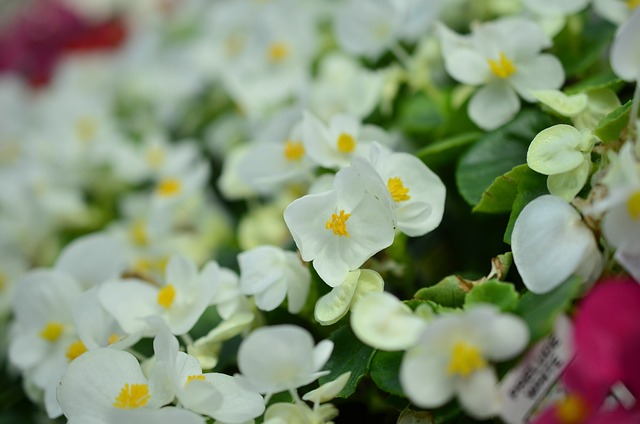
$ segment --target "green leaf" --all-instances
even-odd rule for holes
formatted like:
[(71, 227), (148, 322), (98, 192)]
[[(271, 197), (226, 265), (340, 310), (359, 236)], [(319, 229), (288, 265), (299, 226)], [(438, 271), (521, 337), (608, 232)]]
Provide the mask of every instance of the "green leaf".
[(582, 279), (577, 276), (572, 276), (566, 280), (556, 288), (550, 292), (541, 295), (528, 292), (522, 296), (515, 312), (525, 320), (529, 328), (531, 341), (535, 341), (551, 332), (556, 318), (561, 313), (569, 309), (573, 300), (578, 296), (580, 288), (582, 284)]
[(629, 124), (629, 119), (630, 109), (632, 105), (632, 101), (630, 100), (625, 104), (617, 108), (602, 119), (594, 130), (594, 134), (604, 142), (609, 142), (618, 140), (622, 131)]
[(498, 306), (504, 312), (513, 311), (518, 304), (519, 295), (512, 283), (501, 282), (497, 280), (489, 280), (476, 286), (465, 297), (464, 308), (480, 303), (490, 303)]
[(503, 239), (505, 243), (510, 244), (511, 242), (511, 235), (517, 218), (524, 207), (530, 202), (541, 195), (548, 194), (548, 191), (546, 183), (546, 176), (536, 173), (532, 171), (531, 178), (523, 178), (518, 185), (518, 192), (513, 203), (509, 219)]
[(452, 275), (445, 278), (433, 286), (422, 288), (415, 293), (414, 297), (420, 300), (424, 300), (431, 301), (440, 305), (448, 307), (458, 307), (462, 306), (466, 292), (468, 289), (464, 282), (455, 275)]
[(509, 171), (515, 166), (525, 163), (528, 146), (538, 132), (552, 125), (551, 117), (537, 110), (528, 109), (522, 111), (514, 120), (502, 127), (487, 134), (476, 143), (461, 157), (456, 170), (456, 181), (459, 191), (465, 200), (474, 207), (482, 200), (482, 195), (491, 186), (495, 179)]
[(429, 167), (439, 167), (451, 163), (460, 156), (462, 152), (479, 139), (482, 133), (478, 132), (468, 132), (443, 139), (431, 144), (419, 150), (415, 155), (420, 159)]
[(377, 387), (386, 392), (398, 396), (404, 396), (399, 379), (399, 372), (404, 352), (398, 352), (376, 351), (371, 362), (370, 373), (372, 379), (377, 386)]
[(411, 133), (427, 133), (439, 127), (445, 122), (445, 118), (436, 103), (429, 97), (422, 93), (419, 93), (404, 100), (399, 109), (399, 123), (400, 127), (404, 132)]
[(611, 71), (607, 71), (607, 72), (595, 75), (585, 79), (569, 87), (565, 90), (565, 94), (569, 95), (608, 88), (617, 91), (620, 87), (624, 85), (624, 82), (620, 79)]
[(345, 325), (337, 330), (328, 338), (334, 342), (334, 349), (330, 358), (324, 368), (331, 370), (331, 373), (318, 379), (321, 384), (331, 381), (348, 371), (352, 372), (349, 380), (337, 397), (344, 398), (348, 398), (355, 392), (358, 382), (367, 374), (375, 349), (362, 343), (354, 334), (349, 325)]
[(507, 213), (511, 211), (513, 204), (518, 193), (518, 187), (522, 185), (540, 185), (541, 181), (546, 187), (546, 177), (530, 169), (526, 164), (521, 164), (513, 168), (508, 172), (496, 178), (493, 182), (482, 195), (480, 202), (473, 208), (473, 212), (494, 213)]

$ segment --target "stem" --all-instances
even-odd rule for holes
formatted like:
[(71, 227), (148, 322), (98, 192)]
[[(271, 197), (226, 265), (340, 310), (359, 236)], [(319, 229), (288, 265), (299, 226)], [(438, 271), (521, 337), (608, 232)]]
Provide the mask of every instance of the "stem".
[(410, 72), (412, 65), (412, 60), (410, 56), (407, 52), (398, 42), (394, 42), (390, 47), (390, 50), (406, 70)]

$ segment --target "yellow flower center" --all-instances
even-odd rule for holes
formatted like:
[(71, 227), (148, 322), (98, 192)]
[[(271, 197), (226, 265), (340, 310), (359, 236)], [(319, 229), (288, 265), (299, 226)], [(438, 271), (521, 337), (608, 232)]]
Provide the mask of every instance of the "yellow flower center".
[(336, 144), (339, 151), (343, 153), (350, 153), (354, 150), (356, 146), (356, 142), (353, 136), (347, 133), (342, 132), (338, 137)]
[(97, 122), (93, 118), (89, 117), (82, 117), (77, 120), (75, 127), (76, 136), (81, 142), (86, 143), (90, 141), (95, 137), (97, 130)]
[(81, 340), (77, 340), (77, 341), (71, 344), (68, 348), (66, 352), (66, 356), (70, 362), (84, 353), (88, 351), (86, 347)]
[(119, 335), (114, 333), (115, 334), (111, 334), (108, 339), (108, 344), (111, 345), (119, 341), (121, 338)]
[(634, 221), (638, 220), (640, 217), (640, 191), (636, 191), (627, 201), (627, 209), (629, 214)]
[(63, 324), (59, 322), (51, 321), (41, 330), (40, 335), (41, 337), (50, 342), (55, 342), (62, 335), (64, 328)]
[(159, 290), (157, 297), (157, 301), (163, 308), (167, 309), (171, 306), (175, 299), (176, 292), (174, 286), (171, 284), (167, 284)]
[(341, 210), (339, 214), (332, 214), (331, 218), (326, 222), (326, 230), (332, 230), (334, 235), (341, 236), (350, 237), (346, 227), (346, 222), (352, 214), (345, 214), (345, 210)]
[(181, 182), (177, 179), (173, 178), (166, 178), (159, 183), (156, 190), (158, 195), (165, 197), (169, 197), (173, 196), (177, 194), (181, 191), (182, 186)]
[(408, 200), (412, 197), (408, 193), (410, 188), (405, 187), (400, 177), (388, 178), (388, 182), (387, 186), (392, 198), (395, 202), (399, 202)]
[(465, 377), (478, 370), (485, 368), (487, 364), (484, 358), (482, 357), (478, 348), (465, 342), (457, 342), (453, 348), (452, 351), (451, 359), (448, 366), (448, 373), (451, 375), (457, 375)]
[(513, 63), (500, 51), (498, 60), (488, 59), (489, 66), (492, 72), (497, 76), (502, 79), (507, 78), (513, 74), (518, 70)]
[(588, 418), (589, 412), (589, 406), (579, 396), (571, 394), (560, 400), (555, 404), (555, 416), (561, 424), (579, 424), (584, 422)]
[(286, 58), (289, 54), (289, 48), (287, 44), (283, 42), (275, 42), (269, 46), (268, 51), (268, 57), (270, 61), (275, 63), (280, 62)]
[(165, 152), (163, 148), (159, 146), (151, 146), (146, 152), (145, 158), (150, 167), (156, 169), (160, 167), (164, 163), (165, 157)]
[(129, 229), (129, 234), (132, 240), (136, 245), (141, 246), (148, 246), (148, 236), (146, 227), (146, 223), (142, 220), (135, 220)]
[(188, 383), (195, 380), (199, 380), (204, 381), (205, 379), (204, 375), (200, 374), (201, 375), (192, 375), (188, 376), (187, 383)]
[(133, 265), (133, 271), (144, 275), (153, 272), (163, 273), (165, 269), (169, 259), (168, 257), (153, 258), (145, 257), (140, 258), (136, 259)]
[(640, 0), (627, 0), (626, 2), (627, 6), (630, 10), (634, 10), (636, 8), (640, 6)]
[(147, 384), (134, 384), (130, 385), (126, 382), (112, 406), (123, 409), (132, 409), (139, 408), (147, 404), (150, 398), (149, 390)]
[(284, 155), (287, 160), (292, 161), (296, 161), (301, 160), (305, 153), (304, 145), (300, 142), (290, 140), (286, 140), (284, 150)]

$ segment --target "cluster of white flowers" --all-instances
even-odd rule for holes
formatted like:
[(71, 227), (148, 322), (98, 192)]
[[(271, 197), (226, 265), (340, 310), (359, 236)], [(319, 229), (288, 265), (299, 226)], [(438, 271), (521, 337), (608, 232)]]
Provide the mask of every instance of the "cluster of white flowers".
[[(528, 1), (516, 2), (458, 0), (230, 1), (188, 0), (54, 0), (87, 25), (116, 19), (127, 29), (124, 43), (115, 51), (69, 54), (61, 57), (48, 84), (35, 89), (18, 77), (0, 74), (0, 355), (21, 378), (29, 399), (43, 406), (49, 418), (67, 417), (69, 423), (254, 423), (331, 424), (339, 410), (329, 402), (361, 379), (329, 360), (339, 347), (325, 337), (329, 327), (341, 321), (363, 344), (382, 351), (403, 352), (398, 378), (403, 394), (416, 407), (433, 410), (456, 398), (465, 413), (480, 420), (498, 416), (503, 406), (495, 363), (517, 358), (530, 344), (529, 323), (490, 304), (442, 306), (429, 301), (404, 302), (394, 296), (403, 290), (385, 283), (386, 275), (414, 276), (390, 257), (419, 237), (428, 236), (444, 221), (448, 187), (415, 150), (408, 136), (385, 119), (397, 112), (399, 93), (424, 94), (437, 117), (458, 108), (468, 115), (468, 134), (498, 130), (532, 102), (562, 118), (532, 138), (526, 156), (527, 170), (547, 176), (547, 192), (512, 213), (511, 247), (518, 275), (529, 292), (547, 294), (575, 274), (583, 279), (585, 292), (613, 261), (640, 282), (640, 87), (640, 2), (601, 0)], [(610, 55), (611, 68), (620, 80), (636, 84), (628, 126), (609, 145), (596, 130), (603, 119), (623, 106), (613, 83), (581, 92), (561, 91), (568, 75), (552, 40), (565, 29), (573, 31), (571, 18), (588, 9), (618, 27)], [(429, 152), (466, 147), (466, 140), (453, 137), (444, 143), (423, 142)], [(281, 322), (294, 315), (298, 326)], [(463, 5), (471, 16), (458, 13)]]

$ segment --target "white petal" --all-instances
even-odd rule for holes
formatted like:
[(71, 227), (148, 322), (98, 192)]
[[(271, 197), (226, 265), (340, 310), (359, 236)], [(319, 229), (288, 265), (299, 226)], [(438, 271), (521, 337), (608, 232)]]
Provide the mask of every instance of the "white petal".
[(638, 81), (640, 77), (640, 8), (636, 8), (631, 18), (620, 28), (612, 45), (610, 61), (613, 71), (622, 79), (626, 81)]
[(166, 283), (168, 284), (189, 286), (195, 283), (197, 275), (197, 270), (195, 265), (192, 261), (185, 257), (180, 255), (173, 255), (167, 265), (165, 274), (166, 276)]
[(406, 352), (401, 364), (399, 375), (400, 382), (404, 393), (415, 405), (425, 408), (434, 408), (443, 405), (453, 397), (454, 391), (453, 381), (447, 373), (447, 358), (431, 350), (425, 350), (422, 346), (418, 346), (411, 349)]
[(173, 424), (177, 423), (184, 424), (204, 424), (207, 422), (203, 417), (185, 409), (174, 407), (167, 407), (157, 410), (150, 411), (148, 410), (125, 410), (115, 409), (110, 412), (108, 423), (111, 424)]
[(498, 381), (494, 369), (489, 367), (482, 370), (474, 372), (469, 378), (459, 379), (456, 383), (456, 389), (460, 403), (464, 410), (475, 419), (485, 419), (495, 415), (499, 412), (500, 404), (500, 393), (497, 386)]
[(357, 282), (356, 289), (351, 301), (351, 309), (364, 297), (370, 293), (377, 292), (384, 292), (384, 281), (380, 275), (380, 274), (375, 271), (367, 269), (361, 269), (359, 277)]
[(132, 279), (124, 279), (122, 280), (114, 280), (105, 282), (99, 289), (99, 298), (102, 305), (118, 322), (122, 329), (129, 334), (142, 333), (150, 335), (148, 325), (142, 318), (161, 314), (160, 307), (157, 303), (157, 296), (158, 290), (149, 283), (140, 280)]
[(584, 155), (579, 149), (583, 136), (581, 132), (572, 126), (564, 124), (559, 124), (548, 128), (538, 133), (531, 143), (527, 152), (527, 163), (531, 169), (542, 174), (549, 175), (564, 173), (575, 169), (584, 162)]
[(345, 386), (350, 378), (351, 372), (349, 371), (342, 374), (335, 379), (322, 385), (316, 389), (306, 393), (303, 397), (304, 400), (316, 403), (324, 403), (334, 398)]
[(587, 6), (588, 0), (566, 0), (562, 1), (550, 0), (523, 0), (525, 7), (537, 14), (546, 16), (547, 15), (551, 16), (562, 15), (570, 15), (580, 11)]
[(574, 273), (580, 271), (579, 267), (584, 257), (598, 247), (594, 236), (590, 229), (584, 224), (579, 213), (571, 206), (563, 200), (557, 197), (549, 195), (544, 195), (530, 202), (522, 211), (516, 221), (512, 235), (512, 248), (515, 263), (526, 287), (534, 293), (544, 293), (550, 291)]
[(316, 303), (314, 311), (314, 316), (317, 322), (323, 325), (331, 325), (338, 321), (348, 313), (360, 274), (360, 270), (355, 270), (349, 272), (345, 281), (341, 284), (333, 288), (331, 292), (321, 297)]
[(257, 393), (248, 389), (241, 384), (242, 380), (224, 374), (216, 373), (212, 374), (205, 374), (206, 383), (211, 385), (217, 389), (222, 395), (222, 403), (215, 412), (210, 415), (216, 419), (225, 423), (243, 423), (258, 417), (265, 411), (265, 403), (263, 397)]
[(487, 59), (477, 52), (471, 49), (460, 48), (448, 54), (445, 53), (445, 66), (447, 71), (453, 78), (462, 83), (472, 85), (479, 85), (487, 81), (490, 75), (490, 69)]
[(285, 252), (287, 267), (286, 273), (287, 289), (288, 311), (293, 314), (299, 313), (305, 305), (310, 290), (311, 276), (308, 267), (303, 264), (295, 253), (291, 252)]
[(476, 332), (479, 336), (477, 341), (483, 356), (493, 361), (503, 361), (512, 358), (523, 351), (529, 340), (529, 331), (525, 322), (519, 317), (514, 315), (501, 313), (495, 308), (483, 305), (479, 305), (470, 310), (467, 318), (477, 324), (480, 329)]
[(521, 97), (528, 101), (532, 102), (536, 100), (531, 93), (532, 90), (546, 89), (559, 89), (562, 85), (564, 81), (564, 70), (559, 60), (554, 56), (547, 54), (542, 54), (524, 63), (517, 63), (517, 72), (510, 78), (510, 82)]
[(336, 195), (334, 191), (305, 196), (292, 202), (284, 211), (284, 220), (301, 254), (303, 260), (310, 261), (317, 257), (322, 250), (327, 239), (330, 235), (326, 230), (326, 222), (335, 211)]
[(551, 194), (562, 198), (568, 202), (571, 202), (582, 189), (586, 183), (588, 178), (591, 165), (590, 161), (586, 160), (576, 168), (570, 171), (560, 174), (550, 175), (547, 180), (547, 187), (550, 193)]
[(67, 245), (58, 258), (55, 265), (55, 269), (64, 271), (76, 278), (83, 287), (87, 288), (112, 278), (118, 277), (125, 268), (127, 261), (123, 247), (115, 239), (100, 233), (95, 233), (77, 239)]
[(482, 87), (479, 91), (475, 93), (469, 104), (468, 110), (469, 116), (474, 123), (484, 130), (492, 130), (504, 124), (516, 115), (520, 108), (520, 102), (515, 92), (508, 84), (501, 82), (495, 82)]
[(411, 309), (389, 293), (383, 292), (378, 293), (374, 292), (361, 299), (353, 308), (351, 316), (351, 326), (356, 336), (365, 343), (376, 348), (391, 351), (404, 350), (415, 345), (421, 332), (426, 326), (426, 322), (412, 313)]
[(281, 280), (272, 285), (260, 293), (255, 295), (256, 306), (263, 311), (271, 311), (277, 308), (285, 299), (287, 292), (287, 285), (285, 280), (281, 278)]
[(542, 89), (538, 90), (532, 90), (531, 93), (537, 100), (564, 116), (573, 117), (577, 115), (586, 109), (589, 102), (589, 97), (584, 93), (580, 93), (572, 95), (565, 95), (562, 91), (551, 89)]

